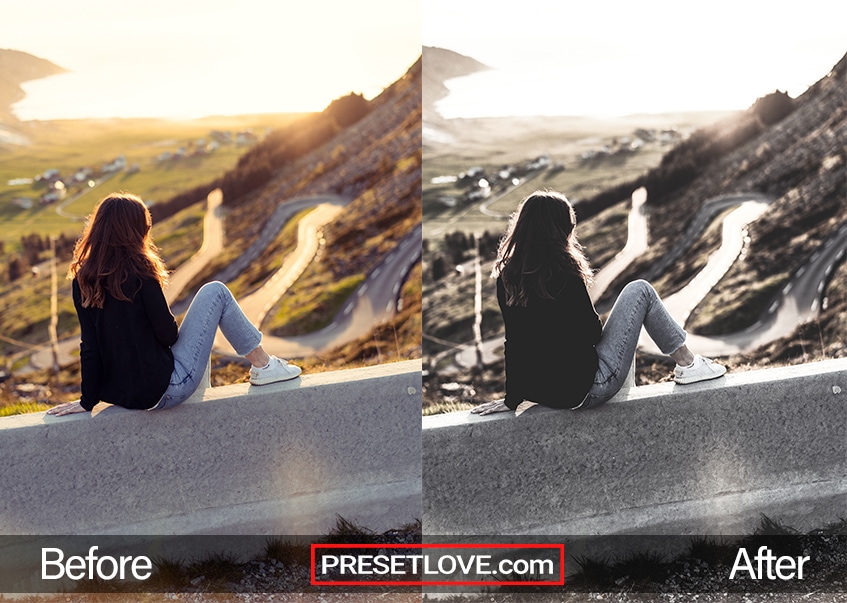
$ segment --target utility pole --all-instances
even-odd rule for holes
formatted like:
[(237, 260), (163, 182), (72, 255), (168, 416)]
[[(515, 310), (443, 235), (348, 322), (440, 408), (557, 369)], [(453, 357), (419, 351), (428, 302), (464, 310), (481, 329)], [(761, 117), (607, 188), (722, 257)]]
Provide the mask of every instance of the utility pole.
[(49, 333), (51, 342), (53, 361), (53, 371), (54, 375), (58, 376), (60, 370), (59, 359), (59, 349), (57, 329), (58, 323), (58, 285), (57, 268), (56, 245), (55, 237), (50, 236), (51, 262), (51, 316), (49, 324)]
[(483, 363), (481, 321), (482, 323), (482, 281), (480, 251), (479, 238), (479, 234), (474, 233), (474, 242), (475, 256), (474, 260), (475, 280), (474, 311), (474, 323), (473, 330), (475, 343), (476, 357), (476, 369), (481, 373), (484, 367)]

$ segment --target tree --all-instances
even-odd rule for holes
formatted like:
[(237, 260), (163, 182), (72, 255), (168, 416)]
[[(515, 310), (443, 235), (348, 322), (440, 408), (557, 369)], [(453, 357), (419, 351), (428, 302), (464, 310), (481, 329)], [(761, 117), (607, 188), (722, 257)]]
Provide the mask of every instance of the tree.
[(771, 125), (777, 123), (792, 113), (795, 107), (793, 99), (786, 93), (777, 90), (757, 100), (752, 108), (754, 112), (765, 125)]
[(438, 254), (432, 261), (431, 272), (433, 281), (437, 281), (444, 277), (447, 271), (446, 267), (446, 263), (444, 257)]
[(26, 269), (26, 266), (20, 257), (16, 255), (12, 255), (9, 260), (8, 265), (8, 276), (10, 283), (20, 279)]
[(39, 262), (41, 253), (45, 251), (49, 246), (49, 237), (42, 238), (38, 233), (30, 233), (32, 234), (21, 236), (21, 242), (24, 256), (29, 265), (35, 265)]
[(353, 124), (362, 118), (369, 112), (370, 108), (369, 102), (360, 94), (352, 93), (346, 96), (336, 99), (326, 108), (325, 112), (336, 121), (335, 122), (343, 128)]

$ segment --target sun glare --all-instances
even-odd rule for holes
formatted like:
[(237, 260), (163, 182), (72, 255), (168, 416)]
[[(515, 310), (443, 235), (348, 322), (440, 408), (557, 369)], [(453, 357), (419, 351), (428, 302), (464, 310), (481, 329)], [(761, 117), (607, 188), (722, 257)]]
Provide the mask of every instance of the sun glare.
[(17, 25), (4, 33), (4, 46), (33, 54), (70, 70), (71, 74), (25, 83), (26, 99), (14, 108), (21, 119), (92, 117), (196, 117), (215, 114), (320, 111), (336, 98), (354, 91), (371, 98), (398, 78), (419, 58), (421, 45), (420, 3), (367, 0), (356, 3), (330, 1), (306, 3), (222, 0), (175, 2), (156, 0), (131, 5), (93, 0), (82, 13), (73, 3), (35, 0), (6, 8), (3, 20)]
[(847, 4), (810, 0), (796, 11), (785, 11), (772, 6), (728, 0), (715, 0), (709, 7), (663, 0), (646, 0), (636, 3), (619, 0), (580, 3), (551, 0), (525, 0), (519, 10), (493, 9), (481, 0), (426, 0), (423, 4), (423, 44), (441, 47), (475, 58), (496, 70), (447, 84), (456, 96), (444, 100), (440, 107), (451, 116), (626, 114), (644, 112), (744, 109), (759, 97), (779, 89), (795, 97), (824, 75), (845, 53), (842, 23), (847, 22)]

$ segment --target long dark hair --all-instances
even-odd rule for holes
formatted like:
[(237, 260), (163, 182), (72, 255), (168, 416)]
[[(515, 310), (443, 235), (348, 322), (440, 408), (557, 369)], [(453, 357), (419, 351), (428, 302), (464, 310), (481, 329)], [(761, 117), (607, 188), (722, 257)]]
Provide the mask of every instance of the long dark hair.
[(162, 287), (167, 283), (168, 272), (152, 240), (151, 232), (152, 220), (149, 210), (139, 197), (126, 193), (113, 193), (101, 200), (88, 220), (82, 235), (75, 245), (74, 254), (67, 278), (76, 278), (80, 288), (83, 306), (102, 308), (107, 294), (121, 301), (132, 301), (121, 288), (130, 277), (155, 278)]
[(530, 295), (544, 299), (553, 299), (557, 292), (547, 289), (555, 275), (562, 275), (580, 279), (588, 286), (592, 278), (592, 271), (575, 234), (576, 217), (572, 206), (563, 194), (552, 191), (536, 191), (523, 200), (517, 211), (512, 215), (509, 225), (498, 249), (498, 256), (494, 266), (493, 277), (500, 277), (506, 292), (507, 305), (526, 306)]

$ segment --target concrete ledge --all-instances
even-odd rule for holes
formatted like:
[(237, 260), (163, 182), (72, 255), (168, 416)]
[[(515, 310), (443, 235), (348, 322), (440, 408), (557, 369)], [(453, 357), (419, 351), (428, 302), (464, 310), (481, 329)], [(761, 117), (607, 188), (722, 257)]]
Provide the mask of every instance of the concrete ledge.
[(465, 412), (423, 418), (423, 497), (425, 534), (719, 534), (746, 533), (758, 524), (762, 512), (792, 523), (797, 529), (813, 528), (847, 515), (847, 358), (797, 366), (731, 374), (715, 381), (685, 386), (668, 383), (635, 388), (599, 409), (573, 412), (534, 407), (518, 417), (508, 413), (478, 417)]
[(212, 389), (172, 410), (158, 412), (130, 411), (101, 403), (92, 414), (52, 417), (42, 413), (0, 419), (3, 460), (0, 477), (0, 533), (7, 534), (321, 534), (334, 525), (337, 514), (375, 530), (388, 529), (421, 517), (421, 457), (419, 421), (421, 405), (421, 361), (410, 361), (367, 368), (307, 375), (290, 382), (259, 387), (243, 384)]

